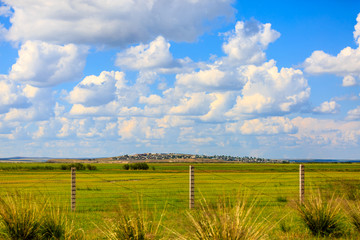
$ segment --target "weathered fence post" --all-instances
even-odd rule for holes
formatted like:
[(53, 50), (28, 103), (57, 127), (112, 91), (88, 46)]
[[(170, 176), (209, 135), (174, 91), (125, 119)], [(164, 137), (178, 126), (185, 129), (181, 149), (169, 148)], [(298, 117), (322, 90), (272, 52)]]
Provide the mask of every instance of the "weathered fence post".
[(195, 187), (194, 180), (194, 167), (190, 165), (189, 168), (189, 209), (193, 209), (194, 207), (194, 202), (195, 204), (194, 197), (194, 191)]
[(300, 164), (299, 169), (299, 198), (301, 205), (304, 201), (305, 185), (305, 178), (304, 165), (302, 164)]
[(73, 167), (71, 169), (71, 210), (74, 211), (75, 211), (76, 205), (76, 169), (77, 168)]

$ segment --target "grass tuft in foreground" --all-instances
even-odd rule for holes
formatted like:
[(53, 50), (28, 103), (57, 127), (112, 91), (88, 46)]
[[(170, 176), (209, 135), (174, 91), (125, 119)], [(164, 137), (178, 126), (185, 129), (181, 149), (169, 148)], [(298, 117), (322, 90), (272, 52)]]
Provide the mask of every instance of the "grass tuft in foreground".
[(131, 206), (124, 204), (120, 204), (116, 212), (116, 216), (105, 223), (105, 228), (100, 230), (103, 232), (107, 239), (114, 240), (120, 239), (123, 240), (147, 240), (160, 239), (163, 235), (162, 227), (161, 226), (162, 220), (165, 214), (165, 208), (159, 216), (153, 211), (144, 208), (144, 204), (139, 200), (135, 208)]
[[(262, 214), (258, 213), (255, 217), (254, 210), (256, 202), (254, 201), (249, 204), (244, 200), (239, 200), (234, 204), (224, 200), (218, 200), (216, 207), (211, 207), (205, 199), (202, 199), (200, 203), (200, 209), (198, 210), (188, 212), (188, 217), (192, 226), (190, 233), (189, 231), (190, 239), (213, 240), (220, 240), (224, 239), (233, 240), (241, 240), (264, 239), (269, 229), (269, 227), (266, 220), (261, 220), (256, 217)], [(186, 240), (186, 237), (182, 238)]]
[(343, 219), (340, 213), (341, 209), (341, 201), (333, 196), (328, 200), (324, 200), (319, 191), (318, 195), (312, 194), (309, 199), (302, 204), (298, 202), (295, 204), (295, 208), (297, 211), (302, 221), (314, 236), (327, 237), (327, 236), (334, 237), (338, 237), (344, 235), (344, 228)]
[(43, 214), (43, 209), (37, 204), (32, 195), (28, 194), (22, 195), (18, 193), (9, 194), (5, 197), (0, 199), (0, 206), (1, 236), (6, 239), (22, 239), (26, 240), (37, 239), (39, 231), (41, 224), (41, 218)]
[(359, 201), (345, 201), (344, 204), (344, 208), (350, 221), (350, 222), (357, 232), (360, 232), (360, 210)]
[(48, 205), (44, 214), (42, 218), (42, 223), (40, 227), (39, 232), (40, 239), (65, 240), (76, 240), (85, 238), (85, 234), (82, 229), (76, 229), (72, 221), (69, 220), (63, 210), (59, 207), (55, 207)]
[(65, 240), (80, 239), (84, 239), (83, 231), (75, 229), (72, 223), (70, 224), (65, 214), (60, 208), (56, 208), (50, 205), (48, 200), (44, 198), (37, 198), (30, 194), (21, 194), (17, 192), (12, 194), (8, 193), (6, 197), (0, 197), (0, 231), (1, 239), (26, 240), (50, 239), (55, 240), (60, 239)]

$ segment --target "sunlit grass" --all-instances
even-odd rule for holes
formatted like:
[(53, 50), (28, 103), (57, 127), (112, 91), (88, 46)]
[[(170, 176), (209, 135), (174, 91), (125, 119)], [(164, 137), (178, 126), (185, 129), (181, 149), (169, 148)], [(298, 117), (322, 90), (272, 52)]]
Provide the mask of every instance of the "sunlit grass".
[[(189, 163), (176, 163), (156, 164), (152, 163), (148, 166), (155, 166), (155, 171), (124, 171), (121, 164), (96, 164), (98, 171), (77, 172), (77, 198), (76, 211), (70, 219), (75, 219), (72, 226), (76, 229), (83, 228), (86, 234), (86, 239), (103, 239), (103, 233), (93, 226), (101, 224), (104, 218), (109, 218), (114, 212), (115, 207), (121, 202), (137, 202), (137, 196), (141, 194), (145, 203), (145, 207), (150, 210), (156, 208), (161, 209), (168, 203), (167, 213), (163, 220), (162, 224), (184, 234), (186, 227), (186, 219), (182, 213), (188, 209), (188, 180)], [(219, 196), (227, 195), (231, 197), (231, 204), (236, 203), (237, 199), (236, 193), (240, 190), (245, 190), (259, 198), (252, 210), (258, 211), (263, 209), (261, 217), (265, 217), (269, 214), (279, 215), (277, 219), (271, 223), (277, 227), (271, 232), (281, 239), (289, 239), (303, 231), (310, 237), (310, 230), (306, 231), (303, 225), (296, 226), (296, 217), (294, 223), (284, 222), (276, 222), (282, 219), (282, 215), (292, 210), (287, 206), (293, 201), (298, 199), (298, 164), (241, 164), (235, 163), (223, 164), (215, 163), (213, 164), (195, 164), (195, 202), (199, 205), (200, 191), (210, 207), (216, 207)], [(32, 164), (27, 163), (18, 169), (0, 171), (0, 189), (3, 193), (11, 189), (25, 190), (35, 197), (42, 196), (48, 199), (57, 199), (56, 204), (62, 209), (66, 209), (69, 213), (70, 195), (70, 172), (58, 170), (32, 170), (23, 168)], [(341, 186), (341, 181), (348, 184), (354, 179), (360, 180), (360, 164), (308, 164), (306, 168), (306, 194), (313, 188), (321, 186), (325, 193), (329, 187), (331, 196), (330, 183), (335, 186)], [(352, 186), (344, 196), (356, 200)], [(337, 195), (341, 194), (342, 186), (335, 189)], [(5, 168), (9, 165), (2, 163), (0, 165)]]

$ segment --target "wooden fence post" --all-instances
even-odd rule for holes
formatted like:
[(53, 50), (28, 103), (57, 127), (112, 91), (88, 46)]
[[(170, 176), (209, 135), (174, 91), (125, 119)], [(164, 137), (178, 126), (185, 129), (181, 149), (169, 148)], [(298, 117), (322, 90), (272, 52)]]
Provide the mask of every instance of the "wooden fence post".
[(194, 207), (194, 202), (195, 204), (194, 197), (194, 191), (195, 187), (194, 180), (194, 167), (190, 165), (189, 168), (189, 209), (193, 209)]
[(299, 197), (300, 203), (301, 205), (304, 201), (305, 187), (305, 178), (304, 165), (302, 164), (300, 164), (299, 169)]
[(71, 170), (71, 210), (74, 211), (75, 211), (76, 205), (76, 167), (72, 167)]

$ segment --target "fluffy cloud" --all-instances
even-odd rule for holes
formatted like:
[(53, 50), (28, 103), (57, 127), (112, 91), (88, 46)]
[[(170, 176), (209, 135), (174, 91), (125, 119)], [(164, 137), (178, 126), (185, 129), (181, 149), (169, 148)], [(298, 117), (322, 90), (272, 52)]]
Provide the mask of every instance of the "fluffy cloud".
[(173, 60), (172, 56), (169, 50), (170, 45), (163, 37), (159, 36), (153, 41), (149, 44), (141, 44), (135, 47), (131, 47), (125, 51), (117, 54), (116, 65), (126, 68), (133, 69), (139, 69), (154, 68), (165, 67), (170, 66)]
[(6, 76), (1, 76), (0, 74), (0, 114), (5, 113), (9, 111), (13, 108), (24, 108), (29, 106), (30, 105), (20, 86), (18, 86), (8, 80)]
[(228, 39), (223, 45), (224, 52), (228, 55), (228, 59), (226, 59), (228, 64), (256, 64), (264, 62), (266, 60), (266, 56), (264, 51), (267, 47), (269, 43), (273, 42), (280, 37), (280, 33), (272, 29), (270, 23), (262, 24), (254, 20), (249, 21), (245, 22), (238, 21), (235, 27), (235, 31), (227, 34)]
[[(360, 48), (352, 49), (351, 47), (347, 47), (342, 50), (335, 56), (330, 55), (322, 51), (314, 51), (310, 57), (306, 59), (303, 65), (306, 72), (313, 74), (323, 74), (325, 73), (338, 75), (343, 77), (343, 86), (352, 86), (356, 85), (359, 81), (360, 75)], [(354, 38), (358, 45), (360, 45), (360, 13), (357, 18), (357, 24), (355, 25)]]
[(346, 75), (343, 79), (342, 86), (347, 87), (354, 86), (358, 84), (358, 80), (354, 77), (351, 75)]
[(109, 72), (104, 71), (98, 76), (88, 76), (83, 80), (70, 92), (68, 97), (68, 101), (73, 104), (81, 104), (86, 107), (103, 105), (108, 103), (112, 101), (116, 98), (116, 91), (126, 86), (126, 83), (124, 73), (115, 71)]
[(158, 119), (156, 120), (158, 127), (165, 128), (173, 128), (178, 127), (191, 126), (195, 124), (195, 121), (182, 116), (167, 115), (160, 119)]
[(246, 115), (281, 114), (299, 110), (304, 105), (306, 105), (310, 95), (310, 88), (307, 83), (307, 81), (303, 76), (302, 71), (291, 68), (282, 68), (279, 72), (273, 60), (272, 60), (260, 66), (250, 65), (243, 66), (238, 69), (244, 80), (245, 84), (242, 90), (242, 96), (238, 96), (235, 105), (227, 114), (227, 116), (237, 118)]
[(153, 94), (148, 97), (142, 96), (139, 98), (139, 103), (144, 104), (151, 105), (149, 106), (156, 105), (160, 105), (164, 104), (164, 99), (161, 97), (157, 95)]
[(346, 146), (358, 144), (360, 139), (360, 121), (344, 121), (326, 120), (328, 119), (321, 120), (313, 118), (307, 118), (298, 117), (292, 120), (292, 122), (297, 128), (299, 130), (293, 136), (297, 138), (300, 143), (305, 144), (324, 145), (341, 146)]
[(201, 115), (206, 114), (209, 110), (210, 103), (212, 102), (213, 98), (214, 97), (203, 92), (196, 92), (198, 93), (187, 94), (182, 98), (180, 100), (180, 104), (177, 106), (172, 107), (169, 112), (170, 114), (181, 115)]
[[(156, 95), (153, 94), (146, 98), (150, 90), (149, 85), (153, 84), (157, 76), (151, 72), (143, 72), (139, 74), (135, 84), (131, 85), (127, 83), (124, 72), (113, 71), (112, 72), (104, 71), (98, 76), (86, 76), (66, 97), (69, 103), (73, 104), (69, 114), (79, 116), (133, 116), (144, 115), (144, 111), (149, 115), (153, 115), (157, 112), (150, 106), (154, 106), (159, 99)], [(148, 104), (142, 109), (138, 107), (139, 104)], [(161, 104), (164, 105), (166, 101)]]
[(168, 39), (178, 41), (192, 41), (204, 31), (204, 22), (216, 20), (220, 17), (232, 17), (234, 11), (231, 6), (232, 0), (200, 0), (196, 1), (190, 0), (163, 0), (113, 1), (94, 0), (90, 1), (74, 0), (56, 1), (30, 0), (3, 0), (14, 11), (11, 18), (12, 25), (7, 38), (14, 41), (39, 40), (60, 44), (74, 43), (89, 44), (101, 44), (123, 46), (130, 44), (148, 41), (161, 34)]
[(242, 125), (241, 122), (235, 123), (231, 123), (227, 125), (226, 130), (230, 132), (239, 132), (245, 135), (262, 135), (285, 134), (283, 133), (289, 134), (296, 133), (297, 129), (294, 125), (288, 118), (280, 117), (270, 117), (266, 118), (247, 120), (246, 119)]
[(226, 119), (225, 114), (232, 106), (236, 98), (236, 93), (231, 91), (230, 92), (220, 93), (211, 93), (210, 96), (214, 99), (211, 103), (209, 107), (209, 111), (204, 115), (200, 117), (201, 120), (207, 122), (224, 122)]
[(314, 108), (313, 110), (315, 113), (328, 114), (333, 114), (338, 113), (340, 109), (340, 105), (338, 104), (334, 101), (329, 101), (331, 102), (325, 101), (319, 106)]
[(176, 85), (182, 88), (185, 88), (197, 91), (211, 91), (218, 90), (216, 91), (233, 90), (240, 90), (244, 84), (238, 76), (234, 74), (232, 70), (228, 71), (219, 69), (219, 67), (215, 65), (210, 65), (208, 69), (203, 69), (196, 72), (180, 74), (177, 74), (176, 79)]
[(27, 84), (23, 89), (23, 94), (26, 98), (29, 103), (28, 108), (12, 108), (4, 115), (3, 120), (7, 122), (17, 121), (20, 122), (39, 121), (46, 120), (53, 116), (54, 116), (54, 111), (53, 107), (54, 107), (53, 93), (50, 89), (40, 88), (33, 87)]
[(357, 41), (358, 45), (360, 45), (360, 13), (359, 13), (356, 20), (357, 20), (357, 24), (355, 26), (355, 31), (353, 33), (355, 41)]
[(28, 41), (22, 45), (19, 51), (19, 56), (16, 63), (12, 67), (8, 78), (37, 87), (47, 87), (54, 86), (60, 83), (77, 80), (81, 77), (83, 68), (84, 68), (87, 49), (83, 48), (80, 48), (72, 44), (62, 46), (36, 41)]
[(165, 132), (163, 128), (160, 128), (156, 127), (156, 122), (151, 120), (147, 118), (138, 118), (132, 117), (131, 119), (127, 119), (119, 118), (118, 123), (118, 131), (119, 137), (120, 135), (122, 139), (132, 139), (134, 138), (139, 140), (144, 138), (145, 142), (148, 139), (160, 139), (164, 137)]
[(4, 24), (0, 24), (0, 41), (5, 40), (5, 35), (6, 37), (7, 32), (6, 28), (2, 25)]
[(348, 110), (348, 114), (347, 119), (352, 120), (360, 120), (360, 106), (358, 106), (358, 107), (349, 111)]
[(321, 51), (314, 51), (310, 57), (305, 60), (304, 65), (305, 71), (314, 74), (321, 74), (326, 73), (335, 74), (341, 76), (353, 75), (354, 76), (360, 76), (360, 72), (359, 68), (360, 62), (360, 48), (355, 49), (349, 48), (351, 47), (347, 47), (340, 51), (340, 53), (336, 56), (332, 56)]

